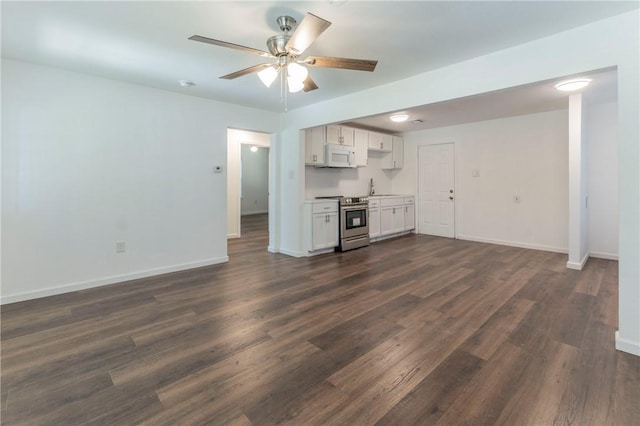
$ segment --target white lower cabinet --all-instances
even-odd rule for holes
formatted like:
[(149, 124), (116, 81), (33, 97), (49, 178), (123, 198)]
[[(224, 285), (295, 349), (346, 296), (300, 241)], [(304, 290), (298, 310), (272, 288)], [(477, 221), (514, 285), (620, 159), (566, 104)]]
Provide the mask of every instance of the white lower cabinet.
[(381, 207), (380, 212), (380, 235), (383, 236), (404, 231), (404, 205)]
[(414, 197), (404, 197), (404, 230), (411, 230), (415, 229), (415, 201)]
[(332, 248), (337, 246), (339, 237), (338, 218), (338, 212), (332, 212), (330, 213), (317, 213), (313, 214), (312, 235), (312, 250), (317, 250), (327, 248)]
[(415, 208), (414, 197), (392, 196), (384, 196), (370, 200), (370, 220), (369, 224), (370, 230), (370, 238), (375, 240), (404, 233), (415, 229)]
[(369, 216), (369, 238), (376, 238), (380, 236), (380, 227), (381, 223), (380, 216), (380, 208), (378, 203), (374, 206), (372, 206), (370, 201)]
[(339, 228), (338, 205), (338, 201), (307, 201), (305, 204), (305, 220), (307, 223), (306, 229), (308, 229), (305, 246), (307, 251), (310, 255), (324, 253), (332, 250), (339, 245)]

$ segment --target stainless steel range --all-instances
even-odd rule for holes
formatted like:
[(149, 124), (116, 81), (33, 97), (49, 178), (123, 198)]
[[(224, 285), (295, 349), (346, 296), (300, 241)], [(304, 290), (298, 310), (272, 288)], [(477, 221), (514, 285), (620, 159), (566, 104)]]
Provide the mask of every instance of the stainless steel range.
[(354, 197), (349, 197), (336, 196), (332, 197), (318, 197), (316, 198), (335, 199), (339, 200), (339, 222), (340, 230), (339, 234), (340, 242), (338, 249), (340, 251), (345, 251), (370, 245), (369, 244), (369, 225), (368, 196)]

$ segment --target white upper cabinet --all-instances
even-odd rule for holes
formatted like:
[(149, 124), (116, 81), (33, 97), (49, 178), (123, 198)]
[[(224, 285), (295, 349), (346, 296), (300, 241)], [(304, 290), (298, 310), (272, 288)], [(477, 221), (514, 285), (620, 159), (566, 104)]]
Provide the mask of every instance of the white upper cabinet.
[(338, 125), (326, 125), (326, 143), (336, 144), (343, 145), (354, 146), (354, 130), (355, 129)]
[(322, 165), (325, 161), (324, 147), (325, 143), (325, 129), (324, 125), (319, 127), (312, 128), (304, 130), (305, 138), (305, 164), (310, 165)]
[(369, 150), (388, 152), (392, 152), (392, 135), (384, 134), (376, 132), (369, 132), (369, 139), (368, 144)]
[(356, 155), (356, 165), (359, 167), (368, 165), (368, 131), (359, 129), (354, 129), (354, 144)]
[(403, 138), (396, 136), (392, 136), (392, 150), (390, 154), (385, 156), (382, 161), (381, 166), (382, 169), (399, 169), (403, 167), (404, 145)]

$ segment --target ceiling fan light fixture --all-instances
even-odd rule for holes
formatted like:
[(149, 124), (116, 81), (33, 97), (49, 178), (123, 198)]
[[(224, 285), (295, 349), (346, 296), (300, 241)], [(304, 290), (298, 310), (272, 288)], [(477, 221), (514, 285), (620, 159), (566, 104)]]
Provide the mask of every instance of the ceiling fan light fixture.
[(395, 114), (391, 116), (390, 115), (390, 120), (394, 122), (404, 122), (408, 120), (409, 116), (410, 115), (404, 114)]
[(581, 89), (589, 85), (592, 80), (587, 78), (577, 78), (573, 79), (564, 81), (558, 83), (554, 86), (557, 90), (562, 91), (573, 91)]
[(308, 77), (308, 72), (307, 68), (299, 64), (293, 62), (288, 64), (287, 69), (287, 74), (289, 78), (293, 78), (301, 82), (302, 82)]
[(299, 80), (293, 77), (289, 76), (287, 79), (288, 83), (289, 92), (293, 93), (298, 92), (304, 88), (304, 80)]
[(273, 82), (276, 78), (278, 74), (278, 71), (272, 66), (270, 66), (262, 70), (257, 73), (259, 78), (266, 87), (270, 87)]

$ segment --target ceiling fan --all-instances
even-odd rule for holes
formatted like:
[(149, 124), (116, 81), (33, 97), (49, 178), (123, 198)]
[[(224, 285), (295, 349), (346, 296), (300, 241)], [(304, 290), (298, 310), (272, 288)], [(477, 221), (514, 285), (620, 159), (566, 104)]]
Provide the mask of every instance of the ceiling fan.
[(259, 64), (219, 77), (223, 79), (234, 79), (251, 73), (256, 72), (263, 83), (269, 88), (277, 76), (281, 75), (282, 89), (283, 92), (285, 79), (290, 92), (297, 92), (301, 90), (307, 92), (319, 88), (309, 75), (306, 66), (336, 68), (373, 72), (377, 64), (377, 60), (368, 60), (330, 57), (310, 56), (303, 60), (298, 59), (304, 52), (332, 23), (312, 14), (308, 13), (292, 34), (290, 32), (296, 23), (295, 19), (289, 16), (281, 16), (277, 18), (277, 24), (283, 33), (272, 36), (266, 42), (269, 52), (240, 45), (196, 35), (188, 38), (192, 40), (252, 53), (263, 57), (276, 59), (276, 62)]

